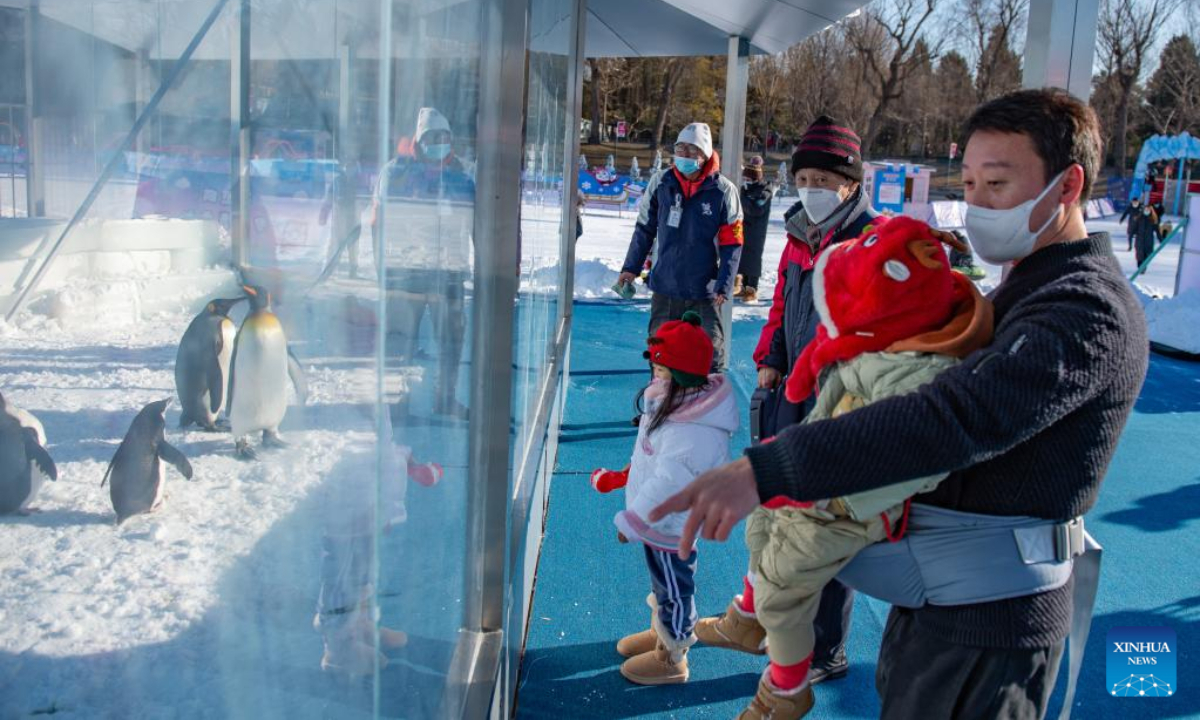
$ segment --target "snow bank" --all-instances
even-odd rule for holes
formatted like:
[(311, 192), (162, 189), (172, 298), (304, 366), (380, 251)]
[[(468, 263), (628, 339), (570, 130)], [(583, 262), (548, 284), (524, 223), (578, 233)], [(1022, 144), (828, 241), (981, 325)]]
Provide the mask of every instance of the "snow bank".
[(1166, 298), (1160, 298), (1151, 293), (1143, 286), (1137, 286), (1138, 294), (1145, 310), (1150, 340), (1155, 342), (1192, 353), (1200, 353), (1200, 291), (1188, 290), (1178, 296)]

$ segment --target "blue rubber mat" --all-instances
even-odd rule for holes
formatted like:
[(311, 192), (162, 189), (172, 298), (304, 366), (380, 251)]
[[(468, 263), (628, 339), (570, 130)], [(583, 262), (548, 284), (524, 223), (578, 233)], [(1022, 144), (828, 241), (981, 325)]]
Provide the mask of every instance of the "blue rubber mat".
[[(748, 703), (765, 663), (765, 659), (697, 645), (689, 655), (691, 680), (683, 686), (636, 688), (621, 677), (614, 645), (619, 636), (647, 627), (649, 581), (639, 547), (619, 544), (611, 520), (624, 501), (620, 492), (602, 496), (592, 490), (587, 477), (596, 466), (621, 467), (628, 461), (636, 431), (630, 424), (635, 393), (647, 379), (641, 354), (648, 317), (646, 305), (577, 304), (567, 405), (518, 696), (519, 718), (732, 718)], [(1200, 564), (1200, 448), (1196, 432), (1200, 418), (1200, 365), (1154, 356), (1144, 391), (1124, 435), (1097, 505), (1088, 516), (1089, 530), (1106, 547), (1099, 598), (1077, 696), (1075, 717), (1200, 717), (1200, 693), (1187, 684), (1200, 647), (1200, 585), (1195, 579)], [(1178, 637), (1179, 692), (1171, 699), (1110, 698), (1106, 684), (1105, 635), (1114, 626), (1172, 626)], [(874, 686), (874, 666), (888, 605), (859, 595), (849, 643), (850, 673), (844, 680), (819, 686), (812, 718), (870, 718), (879, 715)], [(701, 544), (696, 596), (701, 615), (721, 613), (739, 586), (748, 556), (742, 542)], [(739, 401), (745, 413), (755, 374), (750, 357), (762, 321), (734, 323), (731, 373), (739, 389)], [(746, 426), (733, 438), (734, 455), (749, 442)], [(1051, 711), (1055, 716), (1066, 680), (1062, 673)]]

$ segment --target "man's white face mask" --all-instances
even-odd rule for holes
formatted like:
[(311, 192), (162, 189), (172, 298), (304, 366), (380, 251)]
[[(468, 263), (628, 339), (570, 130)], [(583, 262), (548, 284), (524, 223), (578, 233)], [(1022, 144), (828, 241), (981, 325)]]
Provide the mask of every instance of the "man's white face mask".
[(1056, 203), (1054, 213), (1036, 230), (1030, 231), (1029, 224), (1034, 207), (1051, 191), (1065, 175), (1065, 169), (1053, 178), (1038, 196), (1010, 209), (998, 210), (968, 204), (965, 221), (966, 230), (971, 244), (977, 254), (986, 262), (997, 265), (1026, 257), (1031, 253), (1037, 238), (1062, 213), (1062, 203)]

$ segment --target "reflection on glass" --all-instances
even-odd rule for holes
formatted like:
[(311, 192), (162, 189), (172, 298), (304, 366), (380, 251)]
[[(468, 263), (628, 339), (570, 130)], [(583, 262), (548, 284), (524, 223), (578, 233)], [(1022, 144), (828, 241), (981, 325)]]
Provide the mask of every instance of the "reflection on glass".
[[(59, 475), (26, 503), (31, 513), (0, 518), (0, 716), (70, 711), (82, 717), (436, 717), (460, 678), (450, 676), (464, 625), (465, 576), (477, 549), (467, 547), (470, 394), (471, 342), (477, 246), (496, 218), (476, 218), (483, 0), (99, 0), (15, 0), (0, 9), (0, 311), (40, 267), (45, 277), (11, 324), (0, 324), (0, 387), (7, 415), (36, 418)], [(546, 434), (562, 275), (564, 163), (568, 153), (567, 80), (574, 2), (534, 0), (529, 5), (527, 98), (523, 145), (520, 258), (507, 258), (504, 271), (519, 273), (515, 342), (511, 487), (522, 534)], [(190, 483), (168, 467), (147, 511), (116, 524), (109, 489), (98, 486), (140, 408), (167, 398), (165, 439), (194, 469)], [(510, 587), (508, 636), (520, 640), (525, 591)], [(95, 200), (79, 224), (68, 223), (91, 193)], [(248, 97), (246, 127), (231, 98)], [(62, 250), (51, 260), (46, 252), (64, 232)], [(205, 17), (220, 6), (216, 23), (203, 32)], [(249, 55), (238, 53), (243, 32), (248, 32)], [(184, 468), (168, 449), (161, 458)]]

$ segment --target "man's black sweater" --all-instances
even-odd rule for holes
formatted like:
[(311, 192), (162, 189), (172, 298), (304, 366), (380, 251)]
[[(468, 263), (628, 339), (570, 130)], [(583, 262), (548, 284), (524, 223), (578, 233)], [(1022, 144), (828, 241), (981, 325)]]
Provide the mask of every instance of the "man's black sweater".
[[(910, 479), (950, 473), (934, 491), (918, 498), (919, 502), (962, 511), (995, 515), (1020, 515), (1063, 520), (1086, 513), (1093, 505), (1124, 425), (1142, 386), (1148, 366), (1148, 342), (1144, 314), (1113, 254), (1107, 233), (1049, 246), (1021, 261), (992, 295), (996, 321), (994, 342), (911, 394), (882, 400), (833, 420), (793, 426), (771, 443), (747, 449), (763, 501), (781, 495), (802, 501), (843, 496)], [(915, 612), (920, 625), (948, 642), (1001, 649), (1047, 647), (1065, 638), (1070, 627), (1072, 583), (1059, 589), (1027, 597), (966, 606), (924, 608)]]

